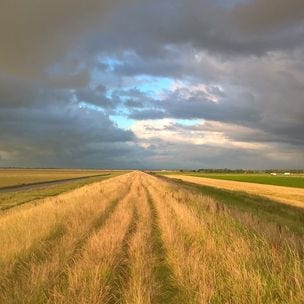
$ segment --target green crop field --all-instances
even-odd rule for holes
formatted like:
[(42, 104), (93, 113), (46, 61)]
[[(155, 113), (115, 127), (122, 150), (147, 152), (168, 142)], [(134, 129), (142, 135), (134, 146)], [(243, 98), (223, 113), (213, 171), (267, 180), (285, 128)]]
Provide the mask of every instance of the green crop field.
[[(279, 174), (275, 176), (268, 174), (228, 174), (224, 173), (220, 174), (214, 173), (207, 173), (185, 172), (173, 172), (176, 174), (188, 175), (193, 176), (210, 178), (226, 180), (235, 181), (254, 183), (273, 185), (291, 187), (300, 188), (304, 188), (304, 175), (299, 175), (301, 174), (296, 175), (284, 176), (283, 174)], [(159, 172), (160, 174), (164, 174), (168, 175), (174, 173), (172, 172)]]

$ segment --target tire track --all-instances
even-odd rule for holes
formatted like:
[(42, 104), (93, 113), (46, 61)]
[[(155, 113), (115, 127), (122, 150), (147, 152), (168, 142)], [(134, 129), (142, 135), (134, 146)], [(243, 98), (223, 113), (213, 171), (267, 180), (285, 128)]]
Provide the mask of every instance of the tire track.
[[(201, 246), (196, 246), (193, 238), (189, 238), (185, 231), (191, 233), (200, 239), (201, 227), (197, 220), (192, 222), (193, 218), (189, 216), (189, 212), (181, 213), (177, 215), (173, 207), (173, 203), (179, 204), (172, 194), (167, 184), (154, 177), (149, 179), (149, 188), (159, 219), (159, 223), (167, 252), (168, 260), (174, 274), (177, 285), (181, 287), (180, 303), (210, 303), (214, 290), (214, 285), (211, 277), (206, 276), (207, 270), (204, 261), (204, 254), (201, 250)], [(187, 207), (184, 211), (188, 211)]]
[(145, 175), (145, 189), (148, 196), (148, 200), (152, 214), (152, 241), (153, 251), (156, 258), (155, 276), (157, 283), (158, 289), (153, 303), (185, 303), (185, 289), (177, 282), (175, 273), (170, 260), (170, 250), (168, 247), (168, 241), (165, 234), (164, 227), (164, 222), (162, 216), (162, 211), (159, 207), (159, 198), (151, 190), (151, 184), (150, 175)]
[(133, 230), (134, 220), (134, 205), (136, 180), (131, 184), (131, 188), (127, 195), (122, 198), (117, 207), (101, 228), (89, 238), (82, 252), (81, 256), (67, 271), (68, 276), (66, 284), (53, 290), (49, 303), (86, 303), (90, 304), (99, 303), (109, 303), (114, 300), (111, 294), (118, 279), (122, 275), (123, 258), (122, 253), (124, 246)]
[(156, 286), (155, 273), (155, 263), (156, 261), (153, 250), (152, 237), (152, 218), (151, 209), (148, 200), (147, 193), (143, 186), (143, 180), (145, 177), (141, 172), (140, 177), (140, 186), (138, 189), (138, 195), (135, 204), (137, 209), (138, 217), (137, 227), (128, 243), (128, 276), (122, 286), (122, 298), (116, 303), (123, 303), (127, 304), (140, 303), (146, 304), (155, 303), (155, 294), (156, 296), (158, 286)]

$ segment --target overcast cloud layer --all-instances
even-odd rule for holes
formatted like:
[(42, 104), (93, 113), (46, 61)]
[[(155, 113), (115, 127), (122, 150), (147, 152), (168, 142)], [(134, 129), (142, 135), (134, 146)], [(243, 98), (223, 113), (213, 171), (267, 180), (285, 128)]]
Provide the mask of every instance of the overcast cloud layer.
[(97, 0), (77, 1), (73, 0), (15, 1), (0, 1), (0, 166), (70, 167), (124, 168), (304, 168), (304, 4), (303, 0), (275, 1), (253, 0), (141, 0)]

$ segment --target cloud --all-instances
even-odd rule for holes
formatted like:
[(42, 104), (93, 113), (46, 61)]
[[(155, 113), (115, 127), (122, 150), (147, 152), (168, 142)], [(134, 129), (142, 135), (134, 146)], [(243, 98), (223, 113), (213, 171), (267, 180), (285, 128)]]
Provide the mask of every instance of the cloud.
[[(131, 109), (130, 118), (142, 120), (166, 118), (187, 119), (203, 119), (230, 123), (258, 130), (263, 133), (264, 140), (280, 142), (291, 143), (298, 146), (303, 145), (303, 126), (304, 109), (302, 99), (304, 92), (303, 82), (304, 76), (301, 64), (303, 53), (288, 54), (276, 52), (266, 55), (261, 58), (250, 57), (248, 58), (227, 60), (223, 63), (218, 61), (215, 70), (209, 70), (209, 75), (220, 69), (221, 73), (217, 78), (204, 78), (204, 75), (194, 74), (192, 78), (190, 72), (186, 82), (180, 82), (162, 95), (163, 99), (150, 100), (144, 109)], [(203, 61), (197, 65), (205, 66)], [(249, 135), (247, 141), (251, 140)]]
[(211, 121), (205, 121), (191, 125), (185, 125), (173, 119), (160, 119), (158, 120), (144, 120), (136, 122), (131, 128), (134, 133), (140, 139), (148, 140), (155, 138), (160, 139), (166, 142), (175, 143), (186, 143), (194, 145), (206, 145), (216, 147), (237, 148), (247, 150), (259, 150), (267, 148), (267, 143), (262, 143), (258, 141), (254, 142), (254, 140), (248, 142), (244, 137), (255, 133), (255, 131), (247, 128), (229, 124)]
[[(303, 158), (303, 154), (301, 150), (290, 146), (267, 141), (263, 142), (260, 138), (265, 134), (258, 134), (256, 130), (228, 124), (211, 121), (207, 121), (192, 125), (183, 125), (171, 119), (164, 119), (155, 121), (147, 120), (135, 123), (131, 130), (137, 135), (140, 145), (146, 149), (152, 150), (154, 153), (147, 158), (147, 162), (152, 164), (158, 168), (166, 168), (170, 169), (183, 168), (187, 169), (192, 168), (224, 168), (228, 166), (230, 168), (255, 168), (259, 169), (268, 168), (300, 168)], [(246, 136), (253, 136), (249, 143)]]
[(99, 26), (104, 17), (114, 8), (118, 6), (122, 6), (125, 2), (120, 0), (89, 0), (85, 1), (63, 0), (41, 1), (24, 0), (15, 2), (4, 0), (0, 4), (0, 70), (12, 75), (18, 75), (34, 77), (41, 74), (50, 65), (61, 59), (73, 48), (77, 47), (77, 42), (83, 41), (83, 37), (95, 28)]
[[(181, 47), (188, 44), (197, 49), (210, 51), (221, 56), (233, 56), (262, 55), (270, 51), (292, 49), (303, 45), (302, 39), (304, 28), (300, 18), (294, 16), (296, 11), (298, 0), (293, 0), (291, 4), (282, 0), (276, 8), (276, 1), (272, 4), (262, 4), (266, 1), (252, 1), (230, 6), (220, 5), (218, 1), (204, 0), (175, 1), (171, 0), (162, 1), (158, 0), (152, 2), (144, 1), (126, 7), (124, 11), (116, 10), (113, 14), (106, 31), (101, 30), (100, 35), (94, 41), (94, 46), (113, 53), (120, 54), (123, 48), (127, 50), (134, 50), (146, 59), (165, 56), (172, 45)], [(279, 10), (279, 18), (273, 19), (271, 13)], [(258, 24), (259, 13), (264, 16), (265, 22)], [(284, 8), (291, 11), (288, 18), (283, 14)], [(298, 5), (299, 9), (297, 15), (301, 16), (303, 5)], [(252, 20), (252, 27), (249, 20)], [(265, 12), (262, 12), (265, 7)]]
[[(28, 107), (25, 109), (9, 109), (1, 111), (0, 116), (0, 126), (1, 132), (0, 136), (1, 146), (2, 164), (11, 165), (26, 164), (45, 167), (48, 166), (77, 166), (84, 167), (88, 166), (93, 167), (98, 165), (103, 166), (118, 155), (123, 154), (127, 144), (135, 139), (131, 131), (120, 130), (104, 113), (81, 108), (75, 103), (71, 102), (63, 106), (59, 103), (51, 104), (45, 107)], [(108, 162), (104, 161), (108, 158)]]
[[(236, 167), (303, 166), (304, 126), (303, 122), (304, 112), (303, 100), (304, 88), (303, 3), (297, 0), (286, 1), (238, 0), (225, 1), (197, 0), (181, 1), (169, 0), (141, 1), (129, 0), (101, 1), (97, 0), (79, 1), (70, 0), (38, 1), (23, 0), (16, 3), (1, 1), (0, 9), (0, 165), (21, 165), (131, 167), (178, 167), (182, 164), (191, 167)], [(193, 121), (189, 125), (182, 120)]]
[(233, 17), (235, 21), (236, 19), (238, 25), (246, 28), (247, 31), (258, 31), (259, 33), (262, 31), (268, 31), (272, 30), (286, 26), (290, 26), (301, 23), (303, 21), (304, 13), (304, 5), (303, 1), (299, 0), (291, 0), (287, 1), (283, 0), (271, 1), (256, 0), (254, 1), (250, 1), (247, 3), (242, 3), (237, 5), (233, 11)]

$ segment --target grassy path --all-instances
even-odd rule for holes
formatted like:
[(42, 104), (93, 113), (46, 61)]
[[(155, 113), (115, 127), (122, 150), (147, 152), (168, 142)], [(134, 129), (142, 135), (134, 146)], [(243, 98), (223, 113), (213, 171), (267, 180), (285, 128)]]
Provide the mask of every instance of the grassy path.
[(136, 185), (136, 180), (131, 185), (130, 191), (120, 201), (116, 209), (106, 221), (104, 225), (98, 231), (91, 235), (83, 249), (81, 256), (68, 270), (68, 276), (66, 284), (53, 291), (53, 295), (52, 302), (59, 303), (111, 303), (113, 297), (120, 296), (116, 291), (119, 287), (115, 287), (119, 280), (123, 265), (123, 250), (127, 241), (132, 233), (134, 220), (134, 201)]
[(152, 231), (153, 251), (155, 255), (156, 262), (155, 263), (155, 275), (156, 283), (158, 287), (158, 291), (154, 299), (154, 303), (159, 303), (157, 304), (166, 303), (177, 303), (176, 301), (180, 300), (181, 296), (181, 292), (179, 287), (175, 281), (173, 271), (168, 262), (166, 249), (161, 235), (161, 231), (159, 225), (159, 219), (157, 215), (157, 211), (150, 193), (149, 194), (149, 202), (152, 213)]
[(37, 205), (24, 205), (0, 215), (0, 303), (17, 304), (115, 304), (160, 304), (185, 303), (189, 304), (220, 303), (304, 303), (304, 246), (303, 239), (282, 226), (261, 219), (250, 212), (244, 212), (238, 208), (229, 208), (219, 200), (203, 191), (140, 172), (133, 172), (60, 195)]
[(126, 267), (128, 276), (125, 276), (125, 280), (121, 284), (121, 297), (119, 303), (138, 303), (147, 304), (152, 303), (155, 291), (154, 271), (155, 261), (153, 257), (151, 242), (151, 211), (149, 207), (146, 194), (142, 186), (142, 182), (140, 179), (140, 186), (137, 190), (137, 198), (135, 203), (137, 218), (136, 216), (137, 223), (132, 235), (128, 243), (127, 252)]

